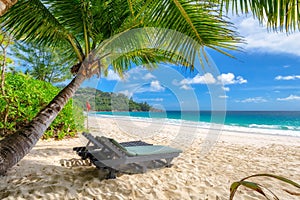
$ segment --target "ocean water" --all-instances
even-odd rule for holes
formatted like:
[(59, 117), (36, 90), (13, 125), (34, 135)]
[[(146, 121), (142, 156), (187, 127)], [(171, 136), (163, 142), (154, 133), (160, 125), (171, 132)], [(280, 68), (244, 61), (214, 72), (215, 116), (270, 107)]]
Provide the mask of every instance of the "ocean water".
[(291, 136), (300, 137), (300, 111), (233, 111), (221, 112), (202, 111), (198, 112), (192, 111), (168, 111), (164, 112), (100, 112), (92, 113), (98, 116), (100, 115), (103, 117), (113, 117), (124, 116), (132, 118), (136, 118), (141, 120), (158, 119), (164, 119), (167, 123), (176, 124), (186, 124), (195, 126), (196, 125), (203, 128), (210, 128), (211, 124), (223, 124), (222, 129), (223, 130), (266, 134), (277, 135), (287, 135)]

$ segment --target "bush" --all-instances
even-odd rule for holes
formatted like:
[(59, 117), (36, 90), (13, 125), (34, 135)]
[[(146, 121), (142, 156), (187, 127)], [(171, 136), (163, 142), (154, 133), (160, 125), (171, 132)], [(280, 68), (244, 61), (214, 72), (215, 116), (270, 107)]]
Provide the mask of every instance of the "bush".
[[(1, 136), (5, 136), (14, 132), (18, 129), (31, 121), (41, 109), (47, 105), (58, 93), (60, 89), (46, 82), (35, 80), (28, 76), (21, 73), (15, 74), (7, 73), (5, 83), (5, 97), (0, 93), (0, 113), (1, 117), (0, 126)], [(72, 100), (70, 100), (51, 125), (44, 134), (43, 138), (48, 138), (53, 137), (58, 139), (62, 139), (66, 136), (74, 136), (76, 133), (78, 128), (83, 127), (83, 123), (84, 119), (82, 109), (81, 111), (76, 108), (76, 117), (78, 118), (75, 125), (74, 115), (73, 114)]]

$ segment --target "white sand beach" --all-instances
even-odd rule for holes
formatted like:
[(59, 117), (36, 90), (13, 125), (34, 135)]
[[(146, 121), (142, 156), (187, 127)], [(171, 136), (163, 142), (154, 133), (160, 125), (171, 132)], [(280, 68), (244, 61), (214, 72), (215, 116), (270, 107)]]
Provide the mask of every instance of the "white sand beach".
[[(80, 158), (72, 151), (73, 147), (86, 145), (82, 136), (72, 139), (66, 139), (61, 141), (41, 140), (27, 156), (17, 165), (7, 172), (7, 175), (0, 178), (0, 199), (139, 199), (191, 199), (212, 200), (229, 198), (229, 188), (232, 183), (250, 175), (261, 173), (270, 173), (286, 177), (300, 183), (300, 137), (267, 135), (225, 131), (219, 132), (188, 126), (154, 122), (147, 122), (139, 120), (131, 121), (127, 119), (103, 118), (90, 117), (89, 122), (90, 133), (103, 135), (114, 138), (120, 142), (141, 139), (146, 142), (154, 144), (167, 145), (183, 149), (183, 153), (172, 161), (173, 167), (150, 170), (143, 174), (119, 174), (117, 179), (101, 180), (97, 169), (93, 166), (61, 166), (61, 159)], [(254, 178), (250, 181), (258, 182), (275, 192), (280, 199), (287, 200), (300, 199), (300, 196), (292, 196), (283, 189), (300, 193), (297, 189), (270, 178)], [(263, 197), (248, 189), (241, 187), (238, 191), (235, 198), (245, 200), (264, 199)]]

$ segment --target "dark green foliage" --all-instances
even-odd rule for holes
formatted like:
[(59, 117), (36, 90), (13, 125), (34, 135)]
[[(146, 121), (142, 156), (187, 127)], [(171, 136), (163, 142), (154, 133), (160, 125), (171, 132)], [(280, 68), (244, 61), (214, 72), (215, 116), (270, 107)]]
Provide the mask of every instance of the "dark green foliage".
[(135, 102), (132, 98), (128, 99), (127, 95), (107, 92), (102, 92), (102, 91), (91, 88), (80, 88), (76, 93), (74, 98), (74, 102), (78, 103), (78, 104), (81, 108), (86, 109), (86, 100), (90, 103), (92, 110), (97, 111), (148, 111), (153, 108), (147, 103), (146, 102), (140, 103)]
[[(1, 118), (0, 124), (1, 136), (8, 135), (24, 125), (30, 122), (37, 113), (50, 102), (53, 98), (61, 90), (46, 82), (35, 80), (24, 74), (13, 74), (10, 73), (6, 74), (5, 89), (6, 96), (0, 95), (0, 113), (1, 117), (8, 113), (7, 123), (4, 124)], [(73, 108), (71, 99), (48, 129), (44, 135), (44, 138), (54, 137), (61, 140), (64, 136), (74, 136), (78, 128), (83, 127), (83, 115), (78, 108), (74, 109)], [(73, 112), (76, 112), (77, 121), (75, 125)], [(7, 104), (9, 106), (5, 109)]]

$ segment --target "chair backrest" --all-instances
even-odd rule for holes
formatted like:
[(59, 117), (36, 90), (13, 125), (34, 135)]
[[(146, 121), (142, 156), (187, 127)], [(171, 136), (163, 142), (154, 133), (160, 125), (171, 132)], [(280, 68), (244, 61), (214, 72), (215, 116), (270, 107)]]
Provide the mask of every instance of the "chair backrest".
[(93, 151), (91, 153), (93, 154), (93, 152), (100, 158), (97, 159), (106, 159), (111, 158), (109, 159), (116, 157), (120, 158), (126, 156), (126, 149), (119, 144), (119, 147), (118, 144), (117, 146), (118, 142), (114, 141), (114, 144), (110, 139), (103, 136), (99, 137), (99, 136), (94, 137), (93, 135), (89, 133), (84, 132), (82, 133), (88, 140), (90, 144), (91, 142), (94, 146), (91, 147), (87, 146), (88, 149)]
[(99, 136), (94, 137), (92, 134), (83, 132), (85, 133), (82, 133), (89, 141), (90, 142), (94, 145), (91, 149), (96, 150), (98, 155), (102, 154), (101, 155), (101, 159), (114, 157), (123, 158), (127, 156), (134, 156), (137, 154), (136, 153), (129, 151), (123, 146), (115, 140), (111, 138), (108, 138), (103, 136), (99, 137)]
[(117, 155), (120, 157), (124, 157), (124, 156), (128, 155), (128, 153), (126, 149), (127, 148), (125, 148), (120, 144), (118, 142), (111, 138), (107, 138), (107, 137), (102, 136), (100, 137), (96, 137), (97, 140), (101, 142), (101, 144), (102, 144), (112, 151)]

